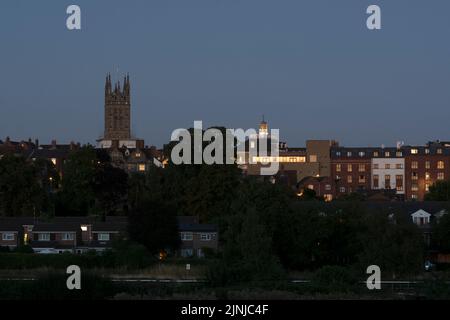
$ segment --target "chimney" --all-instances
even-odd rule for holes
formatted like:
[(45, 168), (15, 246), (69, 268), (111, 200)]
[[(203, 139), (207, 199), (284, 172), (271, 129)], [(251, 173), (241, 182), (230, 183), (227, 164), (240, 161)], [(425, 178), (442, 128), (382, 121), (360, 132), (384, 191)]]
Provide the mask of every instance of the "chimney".
[(35, 139), (35, 147), (38, 148), (39, 146), (39, 140), (37, 139)]
[(144, 148), (144, 144), (145, 146), (144, 140), (136, 140), (136, 146), (137, 148), (143, 150)]
[(52, 149), (56, 149), (57, 141), (56, 140), (52, 140), (51, 145), (52, 143)]

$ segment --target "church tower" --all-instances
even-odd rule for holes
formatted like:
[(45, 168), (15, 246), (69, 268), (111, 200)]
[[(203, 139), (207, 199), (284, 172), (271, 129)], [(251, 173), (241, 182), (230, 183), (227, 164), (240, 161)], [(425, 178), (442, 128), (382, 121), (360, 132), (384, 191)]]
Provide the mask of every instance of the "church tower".
[(114, 84), (114, 90), (113, 88), (110, 74), (108, 74), (106, 78), (105, 89), (105, 117), (104, 140), (131, 140), (131, 110), (130, 87), (129, 75), (125, 76), (122, 89), (120, 81)]
[(268, 123), (265, 121), (264, 114), (263, 117), (262, 121), (259, 126), (259, 136), (265, 136), (267, 137), (269, 132), (268, 131)]

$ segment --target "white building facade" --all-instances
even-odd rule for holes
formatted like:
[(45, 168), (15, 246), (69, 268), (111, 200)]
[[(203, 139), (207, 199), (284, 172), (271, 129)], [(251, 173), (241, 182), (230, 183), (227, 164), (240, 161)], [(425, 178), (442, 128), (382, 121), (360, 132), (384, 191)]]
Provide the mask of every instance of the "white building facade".
[(371, 186), (373, 190), (377, 190), (386, 189), (396, 190), (397, 194), (405, 194), (405, 158), (372, 158), (371, 162), (372, 168), (372, 177)]

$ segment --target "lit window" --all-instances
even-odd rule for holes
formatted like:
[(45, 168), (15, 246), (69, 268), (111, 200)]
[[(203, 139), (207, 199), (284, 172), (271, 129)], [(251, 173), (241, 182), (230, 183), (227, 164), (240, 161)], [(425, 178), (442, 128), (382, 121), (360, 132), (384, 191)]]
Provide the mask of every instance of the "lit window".
[(358, 167), (358, 171), (361, 172), (365, 172), (365, 165), (363, 164), (359, 164)]
[(339, 189), (341, 193), (345, 193), (345, 187), (340, 187), (340, 189)]
[(350, 174), (347, 178), (347, 182), (350, 183), (352, 183), (352, 177)]
[(202, 233), (200, 236), (201, 241), (211, 241), (212, 239), (212, 235), (209, 233)]
[(418, 149), (411, 149), (411, 154), (418, 154)]
[(54, 165), (56, 166), (57, 162), (57, 159), (56, 158), (52, 158), (51, 161), (53, 164)]
[(310, 155), (310, 162), (317, 162), (317, 155)]
[(426, 183), (425, 186), (425, 191), (428, 192), (429, 192), (429, 190), (430, 184)]
[(418, 167), (418, 162), (416, 161), (412, 161), (411, 166), (412, 169), (417, 169)]
[(385, 152), (385, 157), (390, 157), (390, 152), (388, 151)]
[(437, 154), (442, 154), (442, 149), (440, 148), (438, 149), (437, 150)]
[(193, 233), (191, 232), (181, 232), (181, 240), (184, 241), (192, 241), (193, 239)]
[(352, 152), (347, 152), (347, 157), (351, 157), (352, 156)]
[(431, 178), (431, 176), (429, 172), (426, 172), (425, 174), (425, 178), (426, 180), (430, 180)]
[(426, 150), (425, 148), (425, 154), (429, 154), (430, 152), (431, 151), (427, 148)]
[(137, 152), (139, 153), (136, 153), (136, 157), (138, 158), (141, 157), (141, 153)]
[(332, 185), (328, 184), (325, 186), (325, 190), (329, 191), (330, 189), (331, 191), (331, 186)]
[(425, 164), (426, 169), (430, 169), (431, 165), (430, 166), (430, 161), (426, 161)]
[(361, 151), (360, 153), (359, 151), (359, 156), (362, 157), (366, 156), (365, 155), (365, 152)]
[(403, 191), (403, 175), (396, 175), (396, 187), (397, 191)]
[(341, 172), (341, 164), (336, 164), (336, 172)]
[(101, 241), (109, 241), (110, 239), (110, 234), (108, 233), (99, 233), (98, 236), (98, 240)]
[(352, 172), (352, 165), (350, 164), (347, 165), (347, 170), (348, 172)]
[(437, 166), (438, 169), (444, 169), (445, 165), (444, 166), (444, 161), (438, 161)]
[(2, 236), (2, 240), (5, 241), (13, 241), (14, 239), (14, 233), (3, 233)]
[(373, 187), (376, 189), (380, 188), (379, 187), (379, 175), (373, 175)]
[(391, 179), (391, 176), (389, 175), (385, 175), (385, 189), (390, 189), (391, 187), (391, 182), (390, 184)]
[(414, 191), (418, 191), (418, 185), (416, 184), (412, 184), (411, 190)]
[(397, 157), (402, 157), (402, 152), (401, 151), (397, 151), (396, 154)]
[(138, 166), (139, 171), (141, 171), (141, 172), (146, 170), (146, 165), (144, 164), (139, 164), (139, 168)]
[(307, 188), (311, 190), (314, 190), (314, 185), (308, 185)]
[(359, 183), (365, 183), (366, 180), (364, 175), (360, 175), (359, 178)]
[(411, 176), (412, 180), (418, 180), (418, 173), (416, 172), (412, 172)]
[(437, 176), (437, 179), (440, 180), (444, 180), (445, 179), (444, 174), (443, 172), (439, 172)]
[(48, 233), (39, 233), (38, 236), (38, 241), (50, 241), (50, 234)]
[(72, 233), (63, 233), (62, 236), (62, 240), (74, 240), (74, 234)]
[(88, 227), (86, 226), (81, 226), (81, 230), (84, 232), (86, 232), (88, 229)]
[(339, 150), (337, 153), (336, 151), (336, 156), (340, 157), (341, 156), (341, 152)]
[(379, 156), (379, 152), (377, 151), (376, 151), (373, 153), (374, 157), (378, 157)]

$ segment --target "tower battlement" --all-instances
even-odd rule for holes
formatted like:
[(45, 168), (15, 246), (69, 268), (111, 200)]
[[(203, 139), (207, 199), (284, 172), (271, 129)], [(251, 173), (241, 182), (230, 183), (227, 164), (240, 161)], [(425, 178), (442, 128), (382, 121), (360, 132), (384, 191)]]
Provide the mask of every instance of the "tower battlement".
[(131, 108), (130, 85), (129, 75), (125, 75), (122, 88), (120, 81), (115, 82), (113, 87), (110, 74), (108, 74), (106, 78), (105, 87), (105, 122), (104, 139), (115, 140), (127, 140), (131, 138)]

